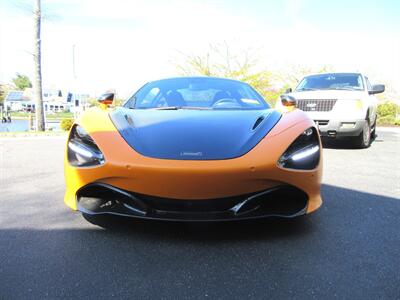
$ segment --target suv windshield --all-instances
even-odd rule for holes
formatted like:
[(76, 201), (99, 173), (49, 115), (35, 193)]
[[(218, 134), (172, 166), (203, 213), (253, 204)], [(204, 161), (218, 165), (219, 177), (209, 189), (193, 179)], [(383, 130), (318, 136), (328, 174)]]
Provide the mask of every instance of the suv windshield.
[(333, 73), (331, 74), (324, 74), (308, 76), (303, 79), (299, 84), (296, 89), (296, 91), (321, 90), (325, 89), (342, 90), (364, 90), (364, 86), (361, 74), (351, 73)]
[(182, 78), (167, 79), (151, 82), (142, 87), (139, 91), (126, 102), (125, 107), (137, 109), (233, 109), (237, 110), (260, 109), (265, 109), (270, 108), (265, 101), (254, 89), (247, 84), (237, 81), (225, 79), (205, 77), (184, 77)]

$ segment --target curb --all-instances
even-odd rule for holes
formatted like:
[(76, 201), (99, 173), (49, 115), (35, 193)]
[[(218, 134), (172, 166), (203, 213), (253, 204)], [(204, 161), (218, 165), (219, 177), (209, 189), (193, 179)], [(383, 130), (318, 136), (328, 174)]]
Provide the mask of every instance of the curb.
[(11, 133), (6, 133), (2, 132), (4, 133), (0, 133), (0, 139), (5, 138), (28, 138), (47, 137), (66, 137), (68, 133), (67, 132), (53, 133), (15, 133), (9, 132)]

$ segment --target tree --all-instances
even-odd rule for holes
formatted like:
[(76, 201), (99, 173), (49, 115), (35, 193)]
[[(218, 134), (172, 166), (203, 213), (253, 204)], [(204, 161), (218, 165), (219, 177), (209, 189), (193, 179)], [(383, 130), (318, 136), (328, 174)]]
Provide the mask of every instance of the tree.
[(32, 84), (28, 76), (17, 73), (16, 72), (16, 77), (12, 79), (12, 80), (14, 84), (18, 90), (23, 90), (26, 88), (31, 88), (32, 86)]
[(41, 66), (41, 0), (34, 0), (34, 8), (33, 12), (34, 20), (34, 47), (33, 51), (34, 63), (34, 94), (36, 105), (36, 131), (44, 131), (45, 129), (44, 115), (43, 106), (42, 81)]
[(182, 54), (184, 61), (175, 64), (179, 72), (183, 75), (202, 75), (229, 78), (239, 80), (248, 83), (260, 93), (263, 97), (271, 102), (275, 101), (277, 96), (282, 90), (274, 88), (273, 79), (273, 74), (265, 69), (256, 68), (259, 66), (256, 53), (250, 49), (234, 52), (226, 42), (222, 44), (210, 45), (208, 50), (203, 54), (198, 55), (194, 54)]
[(1, 83), (0, 86), (0, 107), (3, 103), (6, 95), (6, 91), (3, 85)]
[(377, 97), (380, 101), (381, 102), (395, 102), (398, 104), (400, 104), (400, 94), (390, 83), (386, 82), (383, 79), (383, 82), (381, 82), (385, 84), (385, 92), (381, 94), (378, 94)]
[(15, 87), (13, 85), (9, 84), (0, 84), (0, 107), (3, 104), (6, 97), (9, 91), (15, 89)]
[(284, 83), (285, 87), (285, 89), (291, 87), (291, 88), (295, 88), (302, 78), (307, 75), (321, 73), (334, 72), (334, 68), (331, 66), (327, 65), (317, 68), (313, 68), (305, 66), (299, 65), (292, 65), (289, 69), (282, 74), (278, 76), (279, 80)]

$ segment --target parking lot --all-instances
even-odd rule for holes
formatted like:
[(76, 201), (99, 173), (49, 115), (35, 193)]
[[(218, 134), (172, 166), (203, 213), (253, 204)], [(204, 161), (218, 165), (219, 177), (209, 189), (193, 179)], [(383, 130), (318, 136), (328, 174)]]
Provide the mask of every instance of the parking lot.
[(369, 149), (359, 150), (346, 148), (343, 144), (328, 143), (324, 151), (324, 172), (322, 192), (324, 203), (321, 209), (312, 215), (293, 220), (266, 219), (262, 221), (213, 224), (194, 224), (132, 221), (122, 222), (114, 230), (106, 230), (90, 224), (77, 213), (71, 212), (63, 203), (64, 184), (63, 179), (63, 155), (65, 137), (0, 138), (0, 299), (75, 297), (107, 299), (113, 296), (120, 298), (271, 298), (278, 298), (399, 299), (400, 295), (400, 129), (378, 128), (378, 137)]

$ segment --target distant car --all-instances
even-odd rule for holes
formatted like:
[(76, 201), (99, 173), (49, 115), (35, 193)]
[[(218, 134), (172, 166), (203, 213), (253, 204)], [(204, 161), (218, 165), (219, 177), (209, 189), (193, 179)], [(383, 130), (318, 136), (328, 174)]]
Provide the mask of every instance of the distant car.
[[(107, 109), (105, 105), (112, 102), (113, 94), (109, 93), (100, 98), (103, 107), (86, 111), (76, 122), (70, 131), (65, 153), (66, 205), (89, 216), (109, 214), (151, 219), (193, 221), (235, 220), (257, 218), (269, 216), (294, 217), (315, 211), (321, 204), (320, 187), (322, 168), (320, 138), (315, 124), (304, 112), (297, 110), (283, 114), (269, 107), (266, 101), (249, 85), (238, 81), (207, 77), (183, 77), (150, 82), (137, 91), (121, 108)], [(293, 105), (288, 97), (284, 105)]]
[[(370, 146), (371, 141), (376, 129), (377, 109), (377, 100), (375, 94), (382, 93), (385, 89), (385, 85), (371, 85), (367, 77), (359, 73), (327, 73), (323, 74), (311, 75), (303, 78), (294, 90), (288, 89), (288, 95), (293, 96), (297, 102), (296, 107), (304, 111), (315, 121), (321, 135), (333, 138), (350, 138), (354, 145), (359, 148), (366, 148)], [(281, 107), (281, 102), (277, 102), (277, 108)]]

